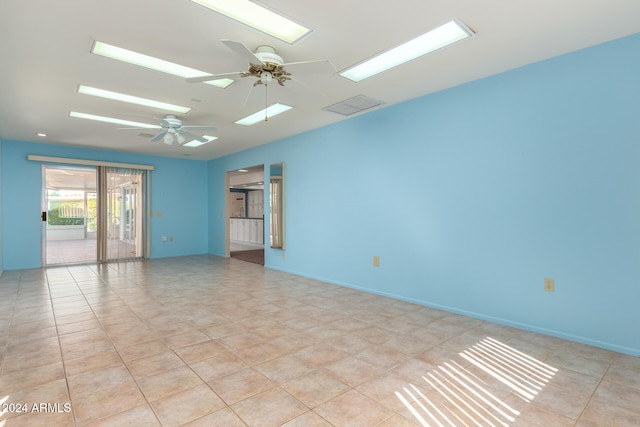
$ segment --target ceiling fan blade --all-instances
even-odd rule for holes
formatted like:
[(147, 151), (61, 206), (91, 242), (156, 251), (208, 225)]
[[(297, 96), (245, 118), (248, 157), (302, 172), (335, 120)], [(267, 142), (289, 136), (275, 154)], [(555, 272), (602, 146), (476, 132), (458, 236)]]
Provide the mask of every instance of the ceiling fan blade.
[(302, 80), (295, 78), (292, 76), (290, 76), (291, 81), (292, 81), (317, 94), (321, 96), (326, 97), (326, 94), (315, 87), (302, 81)]
[(151, 139), (151, 142), (155, 142), (160, 140), (164, 137), (167, 132), (162, 132)]
[(264, 64), (253, 52), (246, 47), (243, 43), (226, 39), (220, 41), (233, 51), (244, 58), (248, 62), (252, 64)]
[(214, 74), (202, 76), (186, 78), (186, 81), (190, 83), (197, 83), (210, 81), (215, 80), (228, 76), (238, 76), (244, 73), (246, 71), (237, 71), (239, 72), (222, 73), (218, 74)]
[(335, 66), (328, 60), (320, 60), (316, 61), (311, 61), (295, 62), (282, 64), (285, 70), (293, 74), (335, 74), (336, 72)]
[(181, 130), (179, 133), (187, 139), (196, 140), (200, 141), (201, 142), (208, 142), (208, 140), (207, 139), (203, 137), (184, 130)]

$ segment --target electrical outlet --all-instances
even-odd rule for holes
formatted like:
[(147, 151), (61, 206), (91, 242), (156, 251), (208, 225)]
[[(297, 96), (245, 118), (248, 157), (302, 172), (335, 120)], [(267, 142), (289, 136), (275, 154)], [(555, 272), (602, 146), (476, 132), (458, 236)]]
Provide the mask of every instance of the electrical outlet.
[(380, 259), (379, 256), (374, 256), (373, 259), (373, 266), (375, 267), (379, 267), (380, 263)]
[(554, 292), (554, 279), (552, 278), (545, 278), (544, 281), (544, 290), (548, 292)]

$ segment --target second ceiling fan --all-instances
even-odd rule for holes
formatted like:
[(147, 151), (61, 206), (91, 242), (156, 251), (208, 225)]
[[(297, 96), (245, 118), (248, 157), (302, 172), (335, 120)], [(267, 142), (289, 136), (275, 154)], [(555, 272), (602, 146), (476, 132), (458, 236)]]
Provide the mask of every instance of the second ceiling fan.
[(244, 58), (248, 63), (248, 68), (247, 70), (207, 75), (198, 77), (188, 78), (187, 81), (192, 83), (209, 81), (229, 76), (254, 77), (258, 79), (253, 83), (254, 87), (258, 85), (268, 85), (273, 81), (277, 82), (280, 86), (284, 86), (285, 82), (289, 80), (299, 81), (291, 76), (293, 74), (300, 75), (324, 73), (328, 73), (332, 74), (336, 72), (335, 68), (329, 60), (319, 60), (285, 63), (282, 57), (278, 55), (273, 47), (265, 45), (258, 46), (254, 53), (241, 42), (225, 39), (220, 41), (231, 50)]
[[(171, 146), (175, 140), (180, 146), (192, 140), (196, 140), (203, 143), (209, 142), (209, 139), (191, 132), (191, 130), (217, 130), (215, 126), (183, 125), (181, 120), (174, 115), (169, 114), (160, 120), (160, 126), (157, 127), (162, 131), (158, 134), (151, 138), (151, 142), (163, 140), (164, 143)], [(119, 128), (126, 130), (144, 130), (148, 128), (135, 128)]]

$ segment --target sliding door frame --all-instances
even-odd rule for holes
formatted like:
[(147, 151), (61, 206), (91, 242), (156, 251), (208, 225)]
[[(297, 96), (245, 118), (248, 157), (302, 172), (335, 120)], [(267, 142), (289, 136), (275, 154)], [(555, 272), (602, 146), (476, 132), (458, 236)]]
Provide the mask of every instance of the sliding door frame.
[[(143, 219), (141, 229), (144, 235), (143, 240), (143, 259), (149, 259), (151, 252), (150, 219), (151, 214), (150, 207), (151, 179), (150, 172), (156, 168), (151, 165), (144, 165), (81, 159), (55, 157), (36, 155), (28, 155), (27, 160), (44, 163), (49, 163), (69, 165), (77, 165), (92, 166), (96, 167), (98, 176), (96, 188), (97, 198), (98, 224), (104, 224), (98, 226), (97, 235), (97, 262), (106, 262), (108, 258), (106, 238), (109, 237), (105, 234), (106, 230), (107, 217), (106, 200), (107, 194), (106, 171), (107, 167), (143, 170), (144, 182), (142, 185), (142, 205)], [(46, 255), (44, 245), (41, 249), (42, 265), (46, 267)], [(46, 227), (46, 222), (43, 221), (43, 227)], [(46, 234), (42, 234), (43, 238), (46, 239)], [(43, 206), (43, 213), (47, 210)], [(44, 192), (45, 185), (42, 186)], [(43, 229), (42, 233), (47, 231)], [(44, 198), (42, 203), (44, 206)]]

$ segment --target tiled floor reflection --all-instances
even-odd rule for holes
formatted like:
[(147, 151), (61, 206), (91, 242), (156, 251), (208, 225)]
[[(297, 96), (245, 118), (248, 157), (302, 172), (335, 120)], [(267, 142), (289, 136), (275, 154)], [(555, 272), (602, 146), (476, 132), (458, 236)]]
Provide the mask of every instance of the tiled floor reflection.
[(208, 255), (104, 265), (74, 266), (5, 272), (0, 279), (0, 387), (0, 426), (322, 426), (640, 426), (640, 359), (519, 330), (266, 269), (258, 265)]

